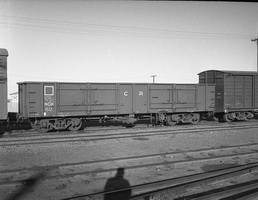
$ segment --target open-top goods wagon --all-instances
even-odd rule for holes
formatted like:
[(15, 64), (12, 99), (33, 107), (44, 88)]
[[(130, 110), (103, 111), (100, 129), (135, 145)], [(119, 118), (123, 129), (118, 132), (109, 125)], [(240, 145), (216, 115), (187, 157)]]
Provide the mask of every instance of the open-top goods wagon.
[(137, 123), (146, 123), (168, 125), (173, 125), (179, 123), (197, 123), (201, 118), (212, 117), (218, 118), (220, 121), (247, 120), (253, 117), (258, 110), (258, 72), (210, 70), (199, 73), (199, 84), (165, 84), (135, 83), (92, 83), (86, 82), (82, 83), (60, 82), (24, 82), (18, 83), (19, 109), (18, 113), (8, 113), (7, 108), (7, 61), (8, 53), (6, 49), (0, 49), (0, 132), (2, 133), (6, 130), (11, 130), (12, 124), (15, 128), (25, 126), (29, 122), (34, 129), (40, 132), (45, 132), (51, 130), (59, 130), (63, 129), (78, 130), (85, 126), (98, 125), (122, 124), (127, 127), (132, 127)]
[(179, 122), (186, 123), (194, 123), (198, 122), (200, 118), (200, 114), (206, 114), (213, 111), (214, 107), (214, 85), (184, 84), (165, 84), (131, 83), (78, 83), (56, 82), (23, 82), (19, 84), (19, 115), (25, 118), (29, 119), (34, 129), (43, 132), (54, 129), (64, 129), (77, 130), (81, 128), (84, 121), (89, 122), (96, 121), (104, 125), (107, 121), (120, 122), (127, 127), (133, 126), (136, 121), (147, 119), (152, 123), (163, 123), (171, 125)]

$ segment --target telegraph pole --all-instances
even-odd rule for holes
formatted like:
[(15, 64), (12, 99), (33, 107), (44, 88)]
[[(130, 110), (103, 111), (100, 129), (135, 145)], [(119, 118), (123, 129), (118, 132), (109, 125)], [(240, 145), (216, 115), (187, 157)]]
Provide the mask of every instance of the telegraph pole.
[(154, 75), (150, 76), (153, 78), (153, 83), (155, 83), (155, 77), (158, 75)]
[(256, 42), (257, 46), (257, 73), (258, 71), (258, 37), (250, 40), (253, 42)]

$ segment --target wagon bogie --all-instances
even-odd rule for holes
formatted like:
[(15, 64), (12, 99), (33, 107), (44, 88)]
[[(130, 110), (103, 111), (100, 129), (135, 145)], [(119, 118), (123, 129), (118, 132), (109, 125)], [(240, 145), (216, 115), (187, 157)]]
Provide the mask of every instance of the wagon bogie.
[(235, 112), (223, 113), (216, 113), (214, 116), (216, 121), (223, 122), (241, 121), (247, 121), (255, 117), (254, 116), (254, 115), (252, 111), (233, 111)]
[(83, 125), (83, 120), (79, 118), (51, 118), (49, 119), (38, 119), (34, 121), (31, 121), (31, 125), (33, 129), (39, 132), (44, 133), (53, 130), (63, 130), (68, 129), (72, 131), (76, 131), (81, 129)]
[(254, 112), (244, 112), (245, 116), (247, 120), (254, 118)]
[(172, 126), (178, 124), (182, 123), (180, 124), (188, 123), (195, 124), (199, 122), (200, 120), (200, 114), (198, 113), (160, 113), (156, 114), (156, 121), (158, 122), (157, 124), (167, 125), (168, 126)]
[(43, 119), (41, 120), (37, 120), (33, 122), (31, 122), (31, 126), (34, 130), (39, 132), (41, 133), (45, 133), (53, 129), (50, 122), (48, 121), (50, 120)]
[(235, 118), (235, 114), (233, 113), (225, 113), (223, 116), (223, 120), (226, 122), (232, 122)]
[(173, 119), (173, 115), (167, 115), (166, 121), (166, 125), (171, 126), (173, 126), (177, 124), (178, 122), (174, 120)]
[[(250, 118), (252, 115), (247, 114), (249, 113), (247, 112), (236, 112), (235, 115), (235, 119), (239, 121), (247, 121), (249, 119), (250, 119)], [(249, 116), (250, 116), (249, 118), (248, 115)]]
[(178, 123), (190, 123), (195, 124), (199, 122), (200, 120), (200, 114), (198, 113), (180, 113), (178, 114), (172, 114), (171, 117), (172, 121)]
[(123, 116), (121, 119), (122, 125), (127, 128), (130, 128), (135, 126), (135, 124), (134, 124), (137, 120), (134, 115), (125, 115), (127, 116)]
[(200, 120), (200, 114), (198, 113), (192, 113), (191, 116), (191, 122), (189, 123), (194, 124), (195, 124), (199, 122)]
[(69, 130), (74, 131), (81, 130), (84, 128), (82, 127), (83, 123), (82, 119), (76, 118), (72, 118), (68, 120), (66, 124)]

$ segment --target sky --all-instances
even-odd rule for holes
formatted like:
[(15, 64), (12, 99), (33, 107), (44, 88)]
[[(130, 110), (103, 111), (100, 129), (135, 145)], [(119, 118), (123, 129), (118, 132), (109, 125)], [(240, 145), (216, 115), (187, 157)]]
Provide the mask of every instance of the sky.
[(108, 82), (151, 83), (153, 80), (151, 76), (156, 74), (155, 83), (198, 83), (198, 73), (207, 70), (234, 70), (257, 71), (257, 44), (250, 39), (258, 37), (258, 4), (241, 2), (217, 2), (149, 1), (116, 1), (50, 0), (0, 0), (0, 48), (5, 48), (9, 51), (8, 64), (8, 86), (9, 94), (17, 91), (17, 82), (31, 81), (62, 82)]

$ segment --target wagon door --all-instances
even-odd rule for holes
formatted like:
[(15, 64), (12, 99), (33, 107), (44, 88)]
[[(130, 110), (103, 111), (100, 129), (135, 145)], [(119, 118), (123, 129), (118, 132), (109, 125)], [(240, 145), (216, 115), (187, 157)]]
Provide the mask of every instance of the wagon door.
[(133, 85), (131, 84), (119, 84), (119, 110), (120, 114), (128, 114), (133, 113)]
[[(0, 97), (0, 110), (1, 108), (0, 115), (0, 119), (4, 119), (6, 117), (7, 113), (7, 82), (5, 81), (1, 81), (0, 79), (0, 92), (1, 90)], [(0, 75), (1, 77), (1, 73)]]
[(147, 94), (148, 89), (148, 85), (146, 84), (138, 84), (134, 85), (134, 99), (135, 104), (133, 105), (134, 107), (134, 112), (137, 113), (147, 113), (148, 111), (148, 101), (147, 103), (148, 97), (148, 92)]
[(234, 109), (251, 108), (253, 105), (253, 78), (252, 76), (244, 75), (246, 76), (241, 75), (237, 75), (235, 76), (225, 76), (225, 109)]

